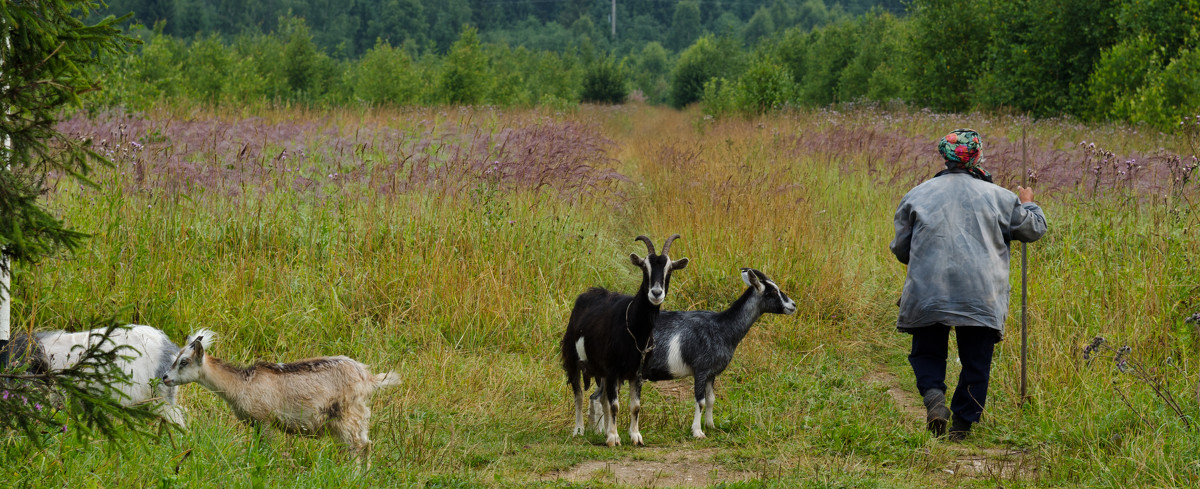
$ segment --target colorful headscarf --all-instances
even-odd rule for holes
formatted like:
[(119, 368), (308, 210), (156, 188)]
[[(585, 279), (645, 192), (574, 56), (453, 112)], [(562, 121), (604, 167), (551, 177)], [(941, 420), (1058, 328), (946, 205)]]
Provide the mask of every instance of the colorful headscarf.
[(945, 159), (946, 166), (950, 169), (963, 169), (976, 178), (991, 182), (991, 175), (981, 167), (982, 157), (982, 145), (980, 137), (976, 131), (969, 129), (956, 129), (942, 138), (938, 144), (938, 151)]

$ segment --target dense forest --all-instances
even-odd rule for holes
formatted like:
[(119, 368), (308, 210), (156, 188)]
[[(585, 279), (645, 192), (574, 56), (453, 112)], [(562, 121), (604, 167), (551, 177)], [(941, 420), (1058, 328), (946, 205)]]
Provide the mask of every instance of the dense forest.
[[(148, 26), (164, 21), (163, 34), (185, 38), (217, 33), (227, 38), (245, 33), (267, 33), (279, 30), (290, 16), (304, 19), (311, 30), (314, 43), (331, 56), (342, 58), (359, 57), (381, 40), (395, 46), (410, 43), (444, 54), (458, 37), (464, 24), (477, 28), (483, 42), (501, 42), (513, 46), (559, 51), (585, 37), (599, 49), (621, 53), (633, 52), (649, 42), (658, 42), (675, 51), (687, 47), (704, 32), (737, 35), (753, 20), (757, 36), (796, 26), (807, 29), (847, 15), (859, 15), (875, 7), (898, 15), (905, 11), (901, 0), (835, 0), (827, 3), (820, 0), (620, 0), (337, 0), (112, 0), (98, 15), (134, 13), (132, 20)], [(615, 6), (616, 26), (611, 19)]]
[[(698, 102), (712, 115), (750, 113), (851, 102), (884, 103), (946, 111), (997, 110), (1027, 113), (1035, 116), (1127, 121), (1168, 129), (1200, 111), (1200, 0), (1005, 0), (978, 2), (964, 0), (860, 1), (785, 0), (679, 1), (526, 0), (216, 1), (115, 0), (94, 16), (131, 14), (124, 25), (145, 43), (132, 56), (111, 60), (104, 103), (140, 108), (163, 100), (210, 104), (272, 103), (430, 105), (442, 104), (567, 106), (582, 102), (620, 103), (629, 99), (681, 107)], [(616, 5), (616, 33), (608, 15)]]

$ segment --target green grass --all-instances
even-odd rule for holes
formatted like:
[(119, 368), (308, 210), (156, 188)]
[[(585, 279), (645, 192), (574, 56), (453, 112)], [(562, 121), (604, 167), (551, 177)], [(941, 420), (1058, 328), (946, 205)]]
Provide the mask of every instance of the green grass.
[[(1165, 199), (1149, 191), (1042, 181), (1037, 188), (1052, 230), (1030, 248), (1030, 401), (1019, 403), (1018, 264), (1013, 264), (1014, 297), (1008, 337), (998, 347), (985, 423), (962, 445), (930, 439), (923, 431), (907, 362), (907, 338), (893, 330), (904, 270), (888, 252), (894, 207), (906, 190), (935, 171), (933, 141), (952, 126), (969, 125), (998, 140), (1019, 137), (1021, 120), (994, 116), (808, 112), (748, 121), (704, 121), (696, 114), (627, 105), (559, 114), (484, 110), (264, 113), (261, 140), (235, 135), (229, 150), (214, 137), (173, 135), (169, 127), (192, 120), (250, 124), (233, 113), (149, 114), (159, 129), (145, 150), (95, 174), (96, 190), (63, 180), (48, 197), (53, 209), (92, 238), (77, 253), (17, 268), (14, 319), (32, 329), (78, 329), (88, 318), (121, 311), (122, 319), (160, 327), (178, 341), (202, 326), (220, 334), (211, 354), (239, 363), (341, 354), (403, 374), (402, 386), (375, 395), (373, 469), (361, 473), (333, 441), (255, 432), (238, 423), (218, 397), (193, 384), (181, 390), (190, 428), (139, 445), (122, 447), (55, 434), (41, 450), (14, 436), (0, 438), (0, 470), (13, 487), (531, 487), (621, 487), (610, 471), (576, 482), (560, 478), (582, 462), (661, 462), (673, 454), (696, 453), (720, 472), (751, 472), (751, 480), (727, 480), (722, 487), (1194, 487), (1200, 479), (1200, 439), (1146, 386), (1102, 359), (1084, 361), (1081, 350), (1096, 334), (1133, 347), (1133, 355), (1165, 377), (1189, 417), (1197, 415), (1198, 336), (1186, 317), (1200, 309), (1193, 187)], [(678, 394), (652, 384), (644, 392), (642, 431), (650, 448), (605, 447), (600, 434), (571, 438), (572, 404), (556, 352), (574, 297), (593, 284), (630, 292), (638, 285), (627, 254), (645, 252), (634, 236), (646, 233), (658, 243), (674, 232), (683, 236), (671, 250), (693, 263), (674, 275), (666, 307), (722, 309), (742, 291), (738, 267), (756, 267), (769, 275), (800, 304), (795, 316), (762, 318), (717, 383), (716, 427), (704, 441), (690, 438), (690, 383)], [(568, 122), (607, 139), (597, 163), (626, 176), (593, 192), (565, 191), (566, 181), (536, 188), (469, 176), (392, 193), (387, 169), (423, 137), (434, 138), (428, 154), (446, 155), (470, 132), (495, 136), (535, 126), (569, 133)], [(1028, 125), (1030, 145), (1084, 168), (1078, 140), (1103, 141), (1116, 152), (1148, 154), (1159, 149), (1130, 129), (1045, 121)], [(170, 154), (235, 175), (242, 143), (261, 146), (267, 177), (230, 194), (206, 176), (192, 189), (169, 186)], [(291, 141), (309, 141), (308, 155), (295, 163), (313, 176), (335, 172), (371, 177), (298, 191), (273, 159)], [(999, 157), (993, 170), (1008, 186), (1014, 168)], [(973, 474), (959, 468), (974, 455), (991, 464)], [(929, 142), (911, 154), (895, 149), (903, 138)], [(271, 133), (298, 127), (295, 140)], [(385, 131), (417, 135), (395, 142)]]

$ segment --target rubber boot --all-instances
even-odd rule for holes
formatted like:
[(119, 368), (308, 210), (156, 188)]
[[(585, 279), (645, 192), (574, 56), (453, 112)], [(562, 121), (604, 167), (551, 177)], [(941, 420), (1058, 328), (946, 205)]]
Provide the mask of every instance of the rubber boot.
[(951, 414), (950, 410), (945, 406), (945, 394), (942, 390), (932, 389), (926, 392), (923, 397), (923, 403), (927, 410), (926, 422), (927, 430), (937, 437), (945, 436), (947, 431), (947, 426), (950, 422)]
[(964, 420), (955, 415), (949, 430), (949, 440), (957, 442), (962, 441), (969, 435), (971, 429), (972, 423)]

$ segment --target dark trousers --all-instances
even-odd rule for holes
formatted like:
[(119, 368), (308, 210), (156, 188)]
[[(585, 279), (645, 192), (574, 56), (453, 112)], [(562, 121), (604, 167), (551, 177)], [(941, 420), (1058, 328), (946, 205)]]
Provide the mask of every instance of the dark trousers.
[[(999, 338), (997, 331), (986, 327), (956, 327), (955, 329), (962, 370), (949, 407), (956, 417), (971, 423), (978, 422), (985, 405), (995, 344)], [(915, 375), (918, 390), (922, 396), (930, 389), (947, 390), (945, 384), (950, 326), (934, 325), (912, 330), (912, 350), (908, 358)]]

